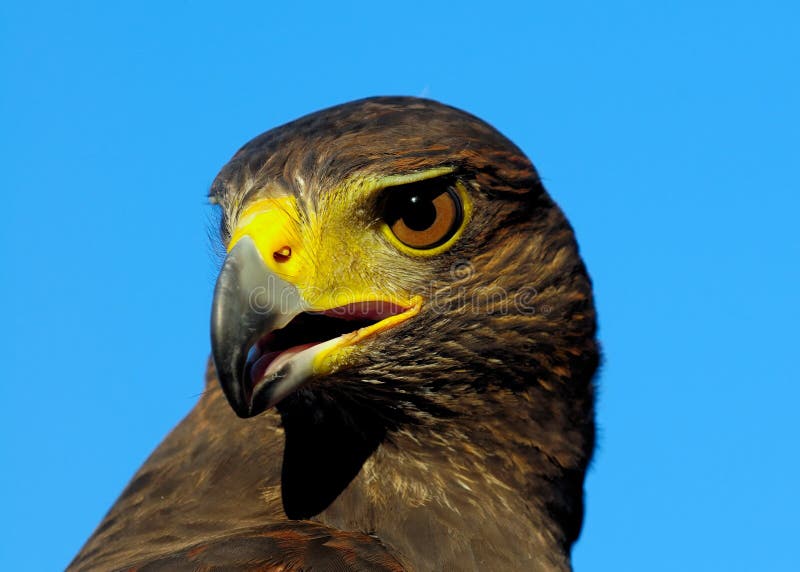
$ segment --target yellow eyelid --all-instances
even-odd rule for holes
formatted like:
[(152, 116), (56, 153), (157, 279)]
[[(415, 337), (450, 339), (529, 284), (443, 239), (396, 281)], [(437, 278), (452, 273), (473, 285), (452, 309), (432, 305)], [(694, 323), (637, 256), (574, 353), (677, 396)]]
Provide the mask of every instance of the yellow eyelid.
[(430, 169), (401, 174), (388, 175), (382, 176), (370, 176), (361, 178), (357, 175), (346, 182), (342, 187), (351, 189), (353, 193), (361, 198), (364, 198), (386, 188), (422, 181), (451, 174), (455, 171), (455, 167), (451, 166), (443, 166)]
[(445, 166), (411, 173), (391, 175), (380, 178), (376, 180), (376, 188), (384, 188), (412, 183), (435, 178), (450, 174), (455, 171), (455, 167)]

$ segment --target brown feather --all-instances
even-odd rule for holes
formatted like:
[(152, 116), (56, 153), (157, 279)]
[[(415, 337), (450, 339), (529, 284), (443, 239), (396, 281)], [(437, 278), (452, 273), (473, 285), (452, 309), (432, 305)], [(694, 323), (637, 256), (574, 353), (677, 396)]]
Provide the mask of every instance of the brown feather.
[[(453, 248), (424, 262), (405, 256), (373, 261), (377, 277), (437, 300), (387, 336), (375, 336), (361, 345), (353, 365), (292, 394), (274, 410), (244, 421), (235, 417), (218, 388), (213, 367), (209, 366), (205, 392), (196, 407), (147, 460), (71, 565), (69, 569), (199, 569), (556, 570), (570, 569), (569, 549), (580, 533), (583, 511), (583, 479), (594, 445), (593, 377), (599, 360), (591, 285), (568, 222), (544, 190), (531, 163), (511, 142), (474, 116), (434, 102), (410, 98), (372, 98), (321, 111), (264, 134), (244, 146), (218, 176), (211, 190), (230, 225), (246, 202), (279, 188), (295, 194), (308, 209), (324, 210), (331, 200), (344, 200), (340, 190), (345, 181), (449, 165), (473, 196), (473, 219)], [(353, 205), (351, 226), (367, 224), (368, 205)]]

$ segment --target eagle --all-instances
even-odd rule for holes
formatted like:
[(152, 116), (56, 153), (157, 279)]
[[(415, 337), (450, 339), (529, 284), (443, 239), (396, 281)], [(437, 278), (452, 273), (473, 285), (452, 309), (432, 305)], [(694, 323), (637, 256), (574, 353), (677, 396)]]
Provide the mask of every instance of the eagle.
[(208, 197), (220, 214), (219, 244), (225, 250), (211, 305), (211, 356), (200, 401), (145, 462), (69, 566), (68, 570), (409, 570), (570, 570), (570, 550), (582, 527), (585, 474), (595, 445), (594, 378), (600, 358), (592, 286), (569, 221), (546, 191), (533, 165), (518, 147), (489, 124), (468, 113), (428, 99), (376, 96), (325, 109), (263, 133), (241, 148), (215, 178)]

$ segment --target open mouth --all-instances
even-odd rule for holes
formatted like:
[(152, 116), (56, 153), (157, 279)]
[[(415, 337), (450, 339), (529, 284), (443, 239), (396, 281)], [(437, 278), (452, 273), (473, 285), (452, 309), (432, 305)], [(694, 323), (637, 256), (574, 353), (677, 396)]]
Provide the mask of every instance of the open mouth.
[[(341, 369), (353, 366), (361, 354), (356, 349), (362, 340), (398, 326), (414, 317), (422, 310), (422, 296), (396, 297), (395, 292), (376, 299), (373, 291), (364, 291), (361, 301), (352, 304), (330, 303), (331, 298), (342, 300), (342, 293), (307, 299), (297, 285), (284, 278), (271, 251), (264, 257), (251, 236), (245, 234), (229, 251), (215, 286), (211, 312), (211, 345), (213, 362), (221, 389), (236, 415), (242, 418), (253, 417), (272, 407), (310, 380), (330, 375)], [(320, 311), (319, 300), (332, 307)]]
[(391, 327), (395, 321), (391, 319), (406, 313), (411, 309), (391, 302), (377, 301), (355, 303), (319, 312), (301, 312), (290, 321), (285, 327), (266, 333), (250, 348), (245, 366), (245, 378), (247, 382), (248, 400), (262, 386), (278, 380), (282, 371), (298, 358), (312, 359), (316, 351), (315, 346), (326, 345), (350, 345), (374, 333)]

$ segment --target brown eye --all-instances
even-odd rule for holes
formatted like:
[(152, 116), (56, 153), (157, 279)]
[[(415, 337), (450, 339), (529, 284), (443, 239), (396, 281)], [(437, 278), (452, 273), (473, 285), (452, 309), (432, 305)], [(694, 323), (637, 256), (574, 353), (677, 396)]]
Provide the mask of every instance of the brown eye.
[(456, 233), (462, 221), (462, 205), (458, 195), (452, 188), (442, 187), (441, 180), (431, 180), (389, 189), (389, 194), (384, 217), (393, 233), (403, 244), (416, 249), (431, 249), (444, 243)]

